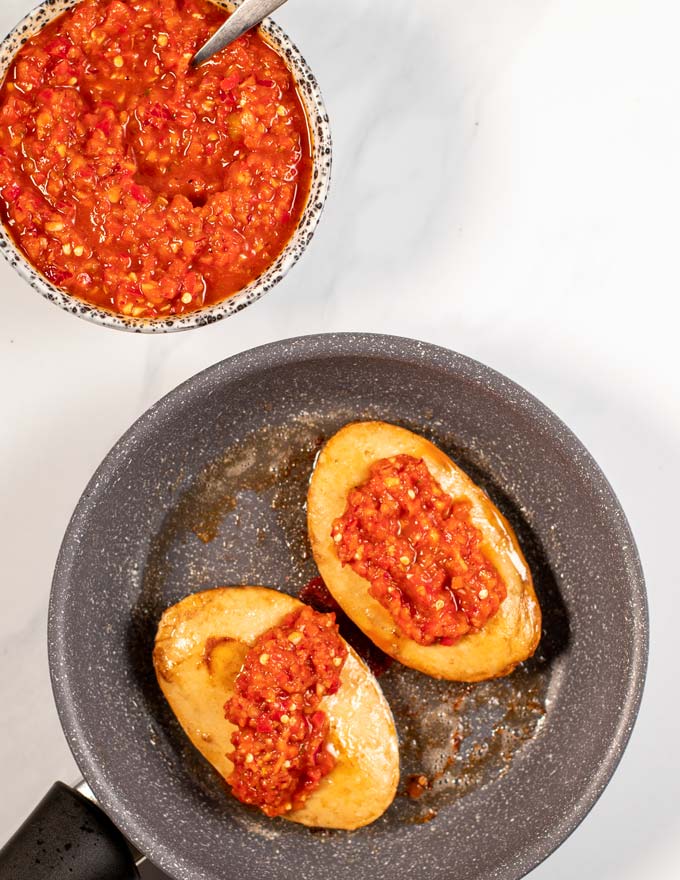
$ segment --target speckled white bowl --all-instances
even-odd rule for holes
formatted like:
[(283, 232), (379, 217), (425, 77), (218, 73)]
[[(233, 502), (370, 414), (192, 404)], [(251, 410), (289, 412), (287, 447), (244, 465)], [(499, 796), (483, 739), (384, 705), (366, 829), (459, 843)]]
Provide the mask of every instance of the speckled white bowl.
[[(329, 189), (332, 160), (332, 143), (329, 122), (319, 85), (301, 53), (282, 30), (270, 20), (264, 20), (262, 30), (268, 41), (283, 57), (296, 81), (301, 99), (308, 118), (313, 162), (311, 186), (306, 206), (298, 226), (287, 245), (272, 265), (255, 280), (238, 292), (218, 304), (181, 316), (152, 320), (138, 319), (113, 313), (78, 300), (54, 285), (32, 266), (0, 222), (0, 251), (21, 276), (35, 290), (51, 302), (74, 315), (111, 328), (143, 333), (164, 333), (198, 327), (213, 323), (241, 310), (261, 297), (277, 284), (298, 260), (311, 240), (322, 213)], [(15, 55), (25, 42), (66, 10), (76, 5), (79, 0), (45, 0), (17, 25), (0, 44), (0, 82), (4, 77)], [(225, 0), (212, 0), (218, 5), (229, 9), (239, 5)]]

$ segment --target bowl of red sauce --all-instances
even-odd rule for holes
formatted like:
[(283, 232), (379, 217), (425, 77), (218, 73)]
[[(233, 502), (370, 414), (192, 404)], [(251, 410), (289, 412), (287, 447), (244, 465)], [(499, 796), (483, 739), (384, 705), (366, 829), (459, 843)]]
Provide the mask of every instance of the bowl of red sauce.
[(330, 181), (332, 137), (319, 85), (299, 51), (277, 25), (267, 20), (195, 71), (188, 65), (193, 54), (235, 7), (224, 0), (48, 0), (32, 12), (4, 40), (0, 53), (0, 249), (19, 274), (40, 294), (71, 313), (106, 326), (139, 332), (165, 332), (205, 325), (237, 312), (271, 289), (297, 261), (311, 239), (323, 209)]

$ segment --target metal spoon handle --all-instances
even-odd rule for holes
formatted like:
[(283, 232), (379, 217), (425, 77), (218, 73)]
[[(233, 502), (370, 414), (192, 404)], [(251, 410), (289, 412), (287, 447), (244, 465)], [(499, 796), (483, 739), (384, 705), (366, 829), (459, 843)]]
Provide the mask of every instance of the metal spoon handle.
[(198, 67), (219, 51), (246, 32), (283, 4), (287, 0), (244, 0), (241, 4), (220, 28), (216, 32), (199, 50), (191, 61), (191, 66)]

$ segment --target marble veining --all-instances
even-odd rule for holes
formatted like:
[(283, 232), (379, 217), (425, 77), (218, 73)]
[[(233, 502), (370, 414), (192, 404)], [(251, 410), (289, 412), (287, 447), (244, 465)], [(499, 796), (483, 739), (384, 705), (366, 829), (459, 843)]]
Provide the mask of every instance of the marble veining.
[[(187, 333), (148, 337), (115, 333), (54, 309), (0, 260), (0, 363), (3, 369), (3, 415), (0, 421), (0, 547), (3, 563), (3, 611), (0, 618), (3, 796), (0, 800), (0, 837), (4, 841), (56, 777), (71, 782), (78, 773), (56, 718), (48, 678), (45, 639), (48, 591), (59, 544), (78, 497), (103, 456), (134, 419), (162, 395), (199, 370), (243, 349), (303, 333), (349, 330), (395, 333), (433, 341), (477, 358), (518, 381), (558, 413), (590, 449), (617, 491), (638, 542), (647, 579), (652, 622), (650, 667), (642, 710), (623, 762), (594, 811), (572, 837), (531, 876), (539, 880), (676, 879), (680, 870), (680, 768), (665, 747), (678, 732), (676, 632), (680, 592), (672, 553), (680, 455), (677, 216), (680, 199), (680, 57), (677, 52), (677, 4), (639, 0), (495, 0), (347, 1), (337, 4), (291, 0), (274, 15), (310, 64), (321, 86), (333, 131), (333, 186), (318, 231), (298, 264), (265, 298), (225, 321)], [(33, 7), (33, 0), (4, 0), (0, 7), (0, 33), (8, 32)]]

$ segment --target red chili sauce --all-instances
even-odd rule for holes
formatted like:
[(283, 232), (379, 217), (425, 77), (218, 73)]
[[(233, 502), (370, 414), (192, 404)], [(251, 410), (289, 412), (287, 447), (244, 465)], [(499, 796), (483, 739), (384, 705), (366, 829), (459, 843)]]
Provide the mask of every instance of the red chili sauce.
[(477, 631), (495, 614), (506, 595), (506, 586), (499, 574), (480, 548), (481, 534), (471, 521), (468, 500), (454, 500), (441, 489), (423, 461), (408, 455), (399, 455), (373, 463), (368, 481), (349, 491), (346, 510), (333, 524), (331, 533), (339, 559), (370, 582), (369, 593), (389, 612), (402, 633), (422, 645), (451, 645), (467, 633)]
[(309, 191), (311, 160), (306, 117), (294, 81), (282, 58), (253, 30), (197, 70), (189, 70), (190, 57), (227, 17), (225, 12), (206, 0), (84, 0), (26, 42), (11, 65), (0, 95), (0, 216), (27, 257), (47, 278), (81, 300), (124, 315), (151, 318), (187, 313), (225, 299), (261, 274), (283, 250), (299, 220)]
[(329, 723), (327, 715), (319, 707), (324, 696), (335, 694), (340, 686), (340, 675), (347, 656), (347, 649), (338, 632), (334, 614), (321, 614), (306, 606), (286, 616), (280, 625), (261, 635), (247, 654), (242, 668), (235, 681), (234, 694), (225, 705), (225, 717), (239, 728), (230, 737), (235, 752), (229, 754), (235, 768), (228, 780), (235, 796), (242, 802), (260, 807), (267, 816), (277, 816), (299, 808), (335, 765), (335, 758), (327, 746)]
[(347, 616), (332, 595), (321, 577), (314, 577), (299, 591), (298, 598), (303, 602), (318, 611), (323, 613), (334, 612), (340, 634), (362, 659), (376, 678), (382, 677), (393, 664), (394, 660), (382, 651)]

